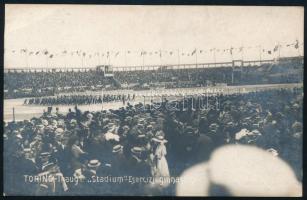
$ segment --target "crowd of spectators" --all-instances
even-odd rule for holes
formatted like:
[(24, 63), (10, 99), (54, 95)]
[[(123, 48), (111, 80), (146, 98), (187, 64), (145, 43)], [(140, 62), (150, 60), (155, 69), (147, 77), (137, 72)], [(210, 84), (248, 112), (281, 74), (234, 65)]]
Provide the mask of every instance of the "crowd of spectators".
[(151, 87), (179, 88), (208, 86), (208, 82), (215, 84), (240, 85), (262, 84), (285, 83), (297, 83), (303, 81), (303, 62), (294, 60), (290, 62), (281, 62), (273, 64), (263, 64), (259, 66), (254, 65), (241, 67), (226, 67), (194, 68), (180, 69), (160, 68), (156, 70), (117, 71), (114, 72), (114, 77), (105, 77), (103, 72), (95, 70), (84, 71), (44, 72), (10, 72), (4, 74), (4, 98), (11, 98), (44, 96), (48, 93), (54, 95), (63, 92), (70, 92), (95, 90), (105, 88), (117, 89), (121, 87), (133, 89), (147, 89)]
[[(188, 109), (171, 110), (167, 108), (168, 100), (164, 101), (162, 105), (153, 109), (147, 109), (150, 105), (137, 104), (133, 106), (129, 104), (124, 107), (114, 110), (83, 112), (76, 107), (67, 113), (55, 112), (50, 111), (45, 113), (40, 117), (22, 121), (4, 123), (4, 194), (9, 195), (133, 195), (174, 195), (174, 184), (169, 182), (161, 182), (160, 177), (178, 177), (184, 170), (193, 165), (208, 160), (211, 152), (222, 145), (239, 143), (249, 145), (254, 145), (271, 152), (273, 156), (278, 156), (287, 162), (295, 172), (298, 180), (302, 181), (302, 117), (303, 93), (302, 89), (279, 89), (243, 94), (219, 95), (220, 106), (203, 109), (193, 105), (192, 97), (185, 103)], [(126, 177), (123, 182), (113, 181), (92, 181), (105, 176), (120, 177)], [(129, 177), (153, 177), (155, 181), (141, 181), (129, 182)], [(176, 100), (178, 105), (184, 104), (181, 100)], [(41, 177), (48, 176), (48, 181)], [(73, 177), (73, 181), (66, 178)], [(33, 176), (38, 178), (33, 181)]]

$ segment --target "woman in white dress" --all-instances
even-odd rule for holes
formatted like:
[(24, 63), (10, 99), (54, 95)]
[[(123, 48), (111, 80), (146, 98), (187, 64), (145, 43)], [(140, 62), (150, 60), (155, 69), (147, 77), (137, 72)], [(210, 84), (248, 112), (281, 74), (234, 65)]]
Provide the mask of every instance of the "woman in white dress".
[(169, 181), (168, 180), (170, 175), (169, 172), (168, 164), (165, 155), (166, 157), (167, 153), (165, 143), (168, 141), (164, 139), (163, 135), (159, 135), (152, 139), (152, 141), (156, 142), (157, 146), (155, 149), (154, 154), (155, 157), (154, 158), (156, 167), (155, 168), (155, 175), (154, 175), (156, 182), (158, 182), (161, 186), (165, 186), (165, 187), (169, 185)]

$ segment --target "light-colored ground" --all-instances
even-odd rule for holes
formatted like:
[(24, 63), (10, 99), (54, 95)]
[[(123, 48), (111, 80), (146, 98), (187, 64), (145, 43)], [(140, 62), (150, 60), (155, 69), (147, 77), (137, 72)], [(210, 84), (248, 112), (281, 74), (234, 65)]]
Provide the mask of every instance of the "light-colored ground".
[[(157, 96), (168, 96), (169, 99), (174, 99), (179, 98), (179, 95), (187, 95), (208, 94), (208, 95), (216, 93), (230, 94), (235, 93), (245, 93), (253, 91), (258, 91), (271, 89), (286, 88), (290, 88), (301, 87), (304, 85), (301, 83), (299, 84), (282, 84), (260, 85), (231, 86), (220, 86), (212, 87), (192, 88), (170, 89), (149, 90), (143, 91), (120, 90), (112, 91), (104, 91), (103, 94), (126, 94), (130, 93), (130, 95), (135, 94), (136, 98), (134, 102), (130, 102), (132, 105), (140, 102), (144, 103), (150, 103), (150, 96), (156, 96), (154, 101), (159, 99)], [(4, 100), (4, 121), (13, 121), (13, 107), (15, 111), (15, 120), (18, 121), (32, 118), (33, 117), (40, 117), (44, 110), (47, 110), (47, 106), (33, 105), (22, 105), (25, 99), (24, 98), (20, 99), (14, 99)], [(111, 102), (109, 103), (100, 104), (84, 105), (79, 105), (78, 108), (83, 111), (97, 111), (103, 109), (117, 109), (124, 106), (122, 102)], [(74, 108), (74, 105), (58, 105), (54, 107), (53, 112), (55, 109), (55, 107), (59, 107), (60, 112), (65, 113), (67, 112), (69, 108)], [(88, 93), (86, 94), (101, 95), (101, 92), (96, 92)]]

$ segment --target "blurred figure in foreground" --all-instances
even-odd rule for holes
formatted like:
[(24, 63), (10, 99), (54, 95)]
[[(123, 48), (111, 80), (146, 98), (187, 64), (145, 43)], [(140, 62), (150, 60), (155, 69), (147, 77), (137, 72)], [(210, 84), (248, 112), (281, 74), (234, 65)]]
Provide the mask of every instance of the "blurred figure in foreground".
[(180, 178), (180, 182), (176, 186), (176, 195), (179, 196), (280, 196), (291, 196), (297, 197), (302, 196), (302, 185), (296, 178), (295, 174), (289, 165), (281, 159), (270, 152), (251, 146), (237, 144), (235, 145), (227, 145), (217, 149), (212, 154), (209, 161), (204, 163), (198, 164), (184, 171)]

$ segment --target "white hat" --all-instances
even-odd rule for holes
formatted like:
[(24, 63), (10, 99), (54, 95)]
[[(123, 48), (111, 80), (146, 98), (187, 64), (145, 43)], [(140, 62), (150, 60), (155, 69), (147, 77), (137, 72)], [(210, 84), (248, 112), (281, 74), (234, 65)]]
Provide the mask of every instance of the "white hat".
[(47, 120), (43, 119), (42, 122), (43, 125), (46, 126), (49, 124)]
[(91, 168), (100, 166), (102, 164), (98, 161), (100, 160), (95, 159), (94, 160), (90, 160), (88, 164), (88, 168), (89, 166)]
[(163, 143), (167, 143), (168, 141), (164, 139), (164, 136), (162, 135), (157, 135), (156, 137), (152, 138), (152, 141)]
[(63, 134), (64, 130), (61, 128), (57, 128), (55, 131), (56, 135), (58, 132), (59, 134)]

